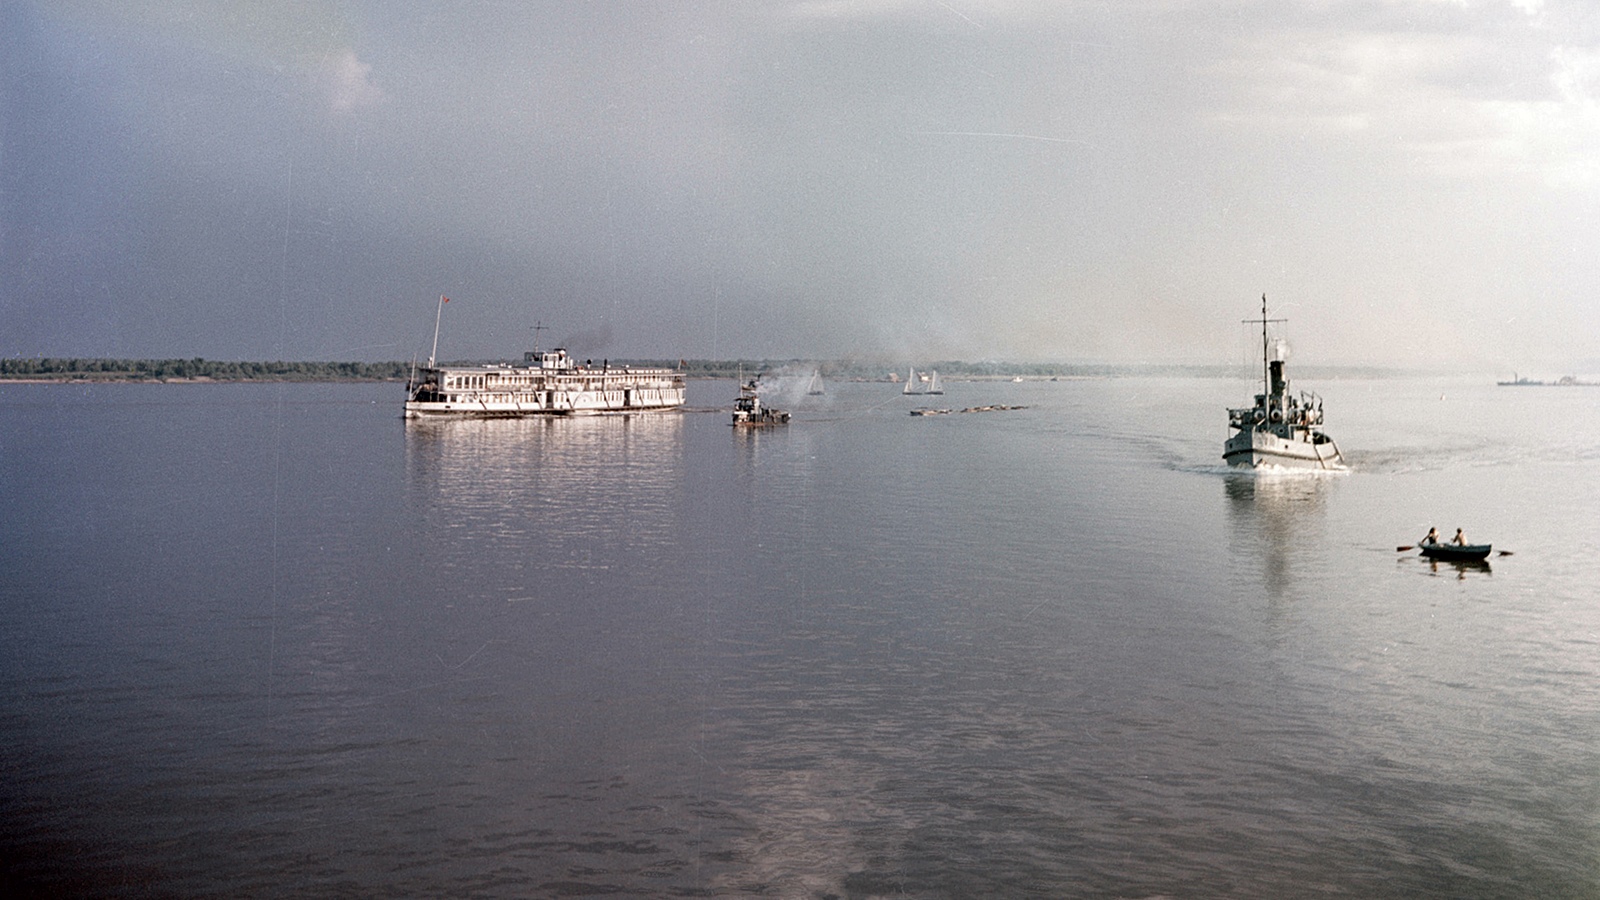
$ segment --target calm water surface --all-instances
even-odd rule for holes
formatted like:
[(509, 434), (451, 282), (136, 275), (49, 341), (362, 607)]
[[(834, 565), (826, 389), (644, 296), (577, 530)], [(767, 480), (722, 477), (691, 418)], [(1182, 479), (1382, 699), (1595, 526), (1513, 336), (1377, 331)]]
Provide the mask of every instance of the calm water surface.
[[(948, 384), (945, 397), (911, 400), (885, 384), (834, 384), (826, 398), (793, 397), (791, 427), (753, 434), (727, 427), (732, 382), (695, 382), (684, 414), (529, 421), (404, 423), (398, 385), (0, 385), (0, 735), (4, 740), (0, 849), (12, 894), (161, 896), (1384, 897), (1597, 897), (1600, 881), (1600, 389), (1516, 388), (1428, 378), (1318, 382), (1351, 473), (1327, 477), (1231, 475), (1219, 466), (1226, 407), (1248, 401), (1249, 381), (1133, 379)], [(1395, 551), (1435, 525), (1515, 552), (1481, 567), (1434, 565)], [(918, 418), (906, 411), (928, 401), (947, 407), (1022, 403), (1027, 409)]]

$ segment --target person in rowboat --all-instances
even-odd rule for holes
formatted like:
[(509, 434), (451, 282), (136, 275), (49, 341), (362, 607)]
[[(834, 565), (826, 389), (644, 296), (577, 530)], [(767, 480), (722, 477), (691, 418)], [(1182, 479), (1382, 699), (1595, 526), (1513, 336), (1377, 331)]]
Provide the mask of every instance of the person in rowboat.
[(1452, 543), (1459, 546), (1465, 546), (1467, 543), (1462, 529), (1458, 528), (1454, 537), (1451, 542)]
[(1422, 545), (1436, 544), (1439, 543), (1439, 536), (1436, 527), (1430, 527), (1430, 530), (1424, 538), (1418, 543)]

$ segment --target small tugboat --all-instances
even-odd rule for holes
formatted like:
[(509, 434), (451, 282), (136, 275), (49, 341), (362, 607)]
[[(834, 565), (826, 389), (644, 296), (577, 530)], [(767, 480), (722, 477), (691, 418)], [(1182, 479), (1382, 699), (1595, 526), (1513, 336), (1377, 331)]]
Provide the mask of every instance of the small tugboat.
[(1269, 344), (1267, 324), (1276, 320), (1267, 318), (1267, 297), (1263, 294), (1261, 319), (1264, 372), (1264, 392), (1255, 396), (1255, 406), (1229, 409), (1229, 425), (1235, 432), (1225, 441), (1223, 458), (1230, 466), (1256, 468), (1273, 467), (1327, 470), (1345, 468), (1342, 455), (1331, 437), (1321, 430), (1323, 419), (1322, 401), (1316, 394), (1303, 391), (1297, 396), (1291, 394), (1284, 370), (1286, 349), (1283, 343)]
[(765, 407), (761, 404), (758, 387), (758, 379), (753, 379), (741, 387), (739, 395), (735, 401), (731, 424), (735, 427), (767, 427), (787, 424), (791, 418), (789, 412)]

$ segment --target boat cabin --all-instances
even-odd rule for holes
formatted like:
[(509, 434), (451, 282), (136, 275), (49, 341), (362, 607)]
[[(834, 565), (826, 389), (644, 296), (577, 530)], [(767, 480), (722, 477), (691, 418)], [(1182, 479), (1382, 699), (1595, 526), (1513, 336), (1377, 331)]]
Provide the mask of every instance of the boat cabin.
[(569, 370), (574, 367), (572, 360), (564, 348), (557, 348), (550, 351), (529, 351), (524, 353), (524, 361), (529, 365), (538, 367), (545, 370)]

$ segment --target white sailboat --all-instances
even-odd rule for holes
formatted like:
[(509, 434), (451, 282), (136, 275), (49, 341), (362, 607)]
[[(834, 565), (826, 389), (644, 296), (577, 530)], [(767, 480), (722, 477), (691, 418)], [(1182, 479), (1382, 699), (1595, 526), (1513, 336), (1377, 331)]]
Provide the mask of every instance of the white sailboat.
[(909, 369), (907, 379), (901, 393), (908, 395), (935, 394), (943, 394), (944, 392), (936, 370), (919, 375), (913, 367)]

